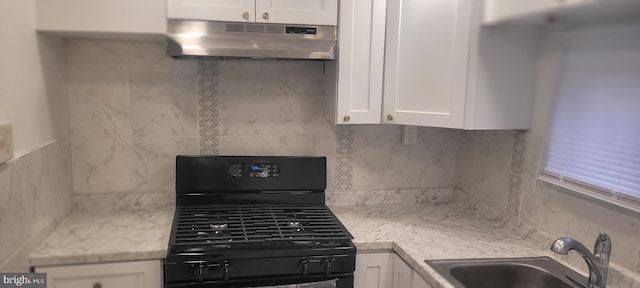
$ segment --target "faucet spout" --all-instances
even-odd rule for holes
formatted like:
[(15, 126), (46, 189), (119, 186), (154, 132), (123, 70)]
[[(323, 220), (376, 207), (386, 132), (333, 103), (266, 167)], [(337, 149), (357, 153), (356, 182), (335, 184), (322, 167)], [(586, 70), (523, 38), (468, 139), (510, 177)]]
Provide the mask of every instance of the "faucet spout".
[(611, 251), (611, 241), (609, 236), (604, 233), (600, 233), (594, 246), (594, 252), (593, 254), (583, 245), (578, 241), (572, 238), (568, 237), (559, 238), (553, 242), (550, 248), (553, 252), (566, 255), (572, 250), (578, 253), (587, 263), (589, 270), (589, 288), (606, 288), (606, 280), (608, 271), (609, 259)]

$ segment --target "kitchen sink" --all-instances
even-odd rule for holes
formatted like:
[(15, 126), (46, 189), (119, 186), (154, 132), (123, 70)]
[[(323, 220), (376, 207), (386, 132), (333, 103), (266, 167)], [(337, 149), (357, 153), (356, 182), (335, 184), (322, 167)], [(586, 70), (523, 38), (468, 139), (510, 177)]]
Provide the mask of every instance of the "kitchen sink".
[(587, 278), (567, 267), (548, 257), (531, 257), (527, 258), (472, 259), (430, 260), (424, 261), (432, 267), (457, 288), (582, 288), (586, 287)]

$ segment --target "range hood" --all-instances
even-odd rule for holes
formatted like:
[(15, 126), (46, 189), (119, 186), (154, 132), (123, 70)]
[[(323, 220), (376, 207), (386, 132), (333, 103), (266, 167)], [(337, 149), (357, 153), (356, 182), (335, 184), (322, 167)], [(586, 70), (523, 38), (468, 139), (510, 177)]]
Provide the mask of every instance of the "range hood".
[(169, 55), (175, 58), (219, 57), (270, 59), (310, 59), (333, 60), (336, 56), (337, 30), (335, 26), (247, 23), (208, 21), (176, 20), (170, 19), (167, 25), (167, 51)]

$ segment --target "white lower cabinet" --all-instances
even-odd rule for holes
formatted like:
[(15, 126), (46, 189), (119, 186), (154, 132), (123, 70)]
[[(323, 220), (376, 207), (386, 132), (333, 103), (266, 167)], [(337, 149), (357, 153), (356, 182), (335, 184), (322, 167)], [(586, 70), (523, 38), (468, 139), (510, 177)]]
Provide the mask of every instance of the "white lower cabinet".
[(36, 267), (35, 272), (40, 273), (47, 273), (47, 277), (48, 287), (53, 288), (158, 288), (163, 286), (162, 282), (162, 264), (160, 260), (154, 261), (139, 261), (103, 264), (92, 264), (49, 267)]
[(410, 266), (406, 263), (398, 256), (394, 254), (393, 265), (392, 288), (411, 288), (412, 284), (412, 280), (414, 272)]
[(432, 286), (425, 281), (421, 276), (414, 272), (414, 276), (412, 280), (412, 283), (411, 288), (432, 288)]
[(355, 281), (354, 288), (430, 288), (432, 287), (405, 262), (398, 256), (394, 253), (363, 253), (356, 256), (356, 270), (354, 274)]
[(368, 253), (364, 254), (356, 254), (356, 270), (354, 274), (354, 288), (390, 288), (392, 283), (393, 264), (395, 253)]

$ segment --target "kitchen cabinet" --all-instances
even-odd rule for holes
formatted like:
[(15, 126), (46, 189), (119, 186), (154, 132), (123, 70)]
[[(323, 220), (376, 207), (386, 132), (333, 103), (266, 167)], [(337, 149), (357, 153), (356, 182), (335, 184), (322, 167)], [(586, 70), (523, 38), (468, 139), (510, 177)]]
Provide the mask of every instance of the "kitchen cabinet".
[(394, 254), (393, 265), (392, 288), (431, 288), (431, 286), (418, 274), (403, 260), (399, 256)]
[(411, 288), (412, 284), (413, 272), (412, 268), (407, 264), (398, 256), (394, 254), (393, 265), (392, 288)]
[(388, 8), (387, 45), (386, 50), (384, 104), (384, 122), (390, 123), (457, 128), (462, 128), (466, 91), (465, 86), (467, 70), (469, 41), (471, 28), (471, 0), (443, 0), (431, 1), (409, 0), (389, 0)]
[(272, 23), (295, 24), (325, 25), (332, 26), (337, 25), (338, 13), (338, 0), (308, 0), (304, 1), (296, 0), (256, 0), (256, 22)]
[(430, 288), (432, 287), (405, 262), (399, 256), (394, 253), (360, 253), (356, 255), (356, 269), (354, 273), (354, 288)]
[(438, 127), (473, 130), (530, 129), (535, 84), (537, 32), (529, 27), (509, 27), (487, 28), (482, 25), (483, 1), (463, 0), (436, 0), (432, 1), (410, 0), (380, 0), (360, 1), (364, 4), (346, 0), (341, 2), (340, 11), (339, 59), (335, 62), (326, 62), (326, 118), (337, 124), (393, 124)]
[(395, 253), (360, 253), (356, 255), (356, 269), (354, 273), (354, 288), (388, 288), (392, 286), (393, 265)]
[(492, 29), (481, 27), (483, 1), (463, 0), (443, 0), (431, 1), (409, 0), (388, 0), (385, 67), (382, 123), (476, 130), (511, 129), (529, 129), (531, 124), (536, 62), (536, 33), (532, 29), (515, 27)]
[(432, 286), (425, 281), (422, 277), (415, 272), (414, 271), (414, 276), (412, 279), (412, 284), (411, 288), (432, 288)]
[(167, 18), (172, 19), (242, 22), (277, 23), (284, 24), (337, 25), (338, 9), (338, 0), (307, 0), (303, 1), (297, 0), (167, 0)]
[(83, 288), (90, 287), (113, 288), (129, 287), (150, 288), (155, 288), (163, 286), (161, 261), (157, 260), (155, 261), (140, 261), (100, 264), (72, 265), (67, 266), (45, 267), (36, 267), (35, 272), (40, 273), (47, 273), (47, 277), (48, 287), (55, 288)]
[(94, 36), (107, 35), (113, 38), (116, 35), (132, 35), (133, 40), (145, 35), (156, 36), (160, 40), (166, 32), (166, 7), (165, 0), (93, 0), (89, 1), (83, 0), (36, 0), (36, 7), (37, 12), (36, 27), (37, 31), (51, 32), (74, 36)]
[(622, 18), (630, 16), (635, 18), (640, 12), (640, 3), (635, 0), (549, 0), (527, 1), (499, 0), (486, 0), (486, 7), (484, 17), (484, 24), (489, 25), (495, 25), (505, 23), (534, 24), (541, 24), (546, 23), (549, 17), (562, 18), (574, 22), (590, 22)]
[(527, 1), (497, 0), (487, 0), (486, 5), (484, 19), (485, 24), (488, 24), (497, 22), (512, 18), (527, 17), (532, 15), (546, 13), (558, 9), (561, 4), (562, 0), (549, 0)]
[(372, 124), (381, 123), (380, 116), (381, 115), (384, 65), (386, 0), (340, 0), (340, 22), (338, 40), (338, 61), (325, 61), (326, 97), (325, 117), (336, 124)]
[(255, 22), (256, 4), (256, 0), (167, 0), (167, 18), (172, 19), (205, 20), (209, 20), (239, 22)]

